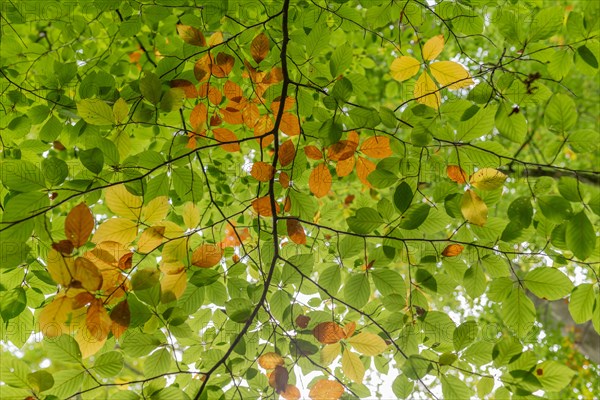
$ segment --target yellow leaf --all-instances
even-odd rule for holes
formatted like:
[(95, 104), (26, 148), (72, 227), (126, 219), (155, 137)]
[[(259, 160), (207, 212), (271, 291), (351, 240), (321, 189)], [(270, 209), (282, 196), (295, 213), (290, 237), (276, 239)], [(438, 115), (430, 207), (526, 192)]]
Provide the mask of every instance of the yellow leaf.
[(392, 63), (390, 67), (390, 73), (393, 78), (401, 82), (411, 78), (417, 74), (420, 68), (420, 62), (414, 58), (409, 56), (402, 56), (395, 59)]
[(439, 84), (449, 89), (460, 89), (471, 85), (474, 83), (470, 76), (469, 72), (460, 64), (450, 61), (441, 61), (430, 64), (429, 68), (433, 76)]
[(140, 253), (145, 254), (149, 253), (161, 245), (163, 241), (163, 235), (165, 230), (165, 226), (155, 226), (146, 229), (141, 235), (138, 241), (138, 247), (137, 251)]
[(343, 328), (343, 333), (344, 331), (345, 338), (347, 338), (351, 337), (354, 333), (356, 329), (356, 323), (354, 321), (347, 323)]
[(342, 357), (342, 370), (345, 376), (354, 382), (359, 384), (363, 381), (365, 372), (365, 368), (360, 359), (356, 354), (351, 352), (347, 347), (343, 352)]
[(103, 277), (96, 265), (88, 259), (83, 257), (79, 257), (75, 259), (72, 280), (69, 287), (76, 288), (83, 288), (92, 292), (101, 288), (103, 281)]
[(211, 244), (203, 244), (195, 250), (192, 256), (192, 265), (202, 268), (209, 268), (214, 266), (218, 264), (222, 257), (222, 250), (218, 246)]
[(65, 221), (65, 232), (67, 239), (69, 239), (75, 247), (81, 247), (86, 243), (94, 227), (94, 218), (89, 208), (84, 203), (80, 203), (69, 212)]
[(118, 125), (119, 124), (125, 121), (128, 115), (129, 109), (129, 108), (126, 102), (123, 98), (120, 98), (114, 103), (113, 108), (113, 113), (116, 121)]
[(155, 198), (142, 208), (142, 220), (145, 224), (149, 225), (153, 225), (162, 221), (165, 219), (169, 211), (170, 205), (167, 196), (160, 196)]
[(440, 105), (441, 101), (439, 91), (433, 80), (429, 76), (426, 72), (425, 72), (420, 75), (415, 85), (414, 92), (414, 96), (417, 102), (433, 108), (438, 109)]
[(473, 174), (470, 179), (470, 183), (475, 187), (482, 190), (492, 190), (501, 187), (507, 178), (507, 176), (501, 172), (495, 169), (491, 168), (482, 168)]
[(137, 235), (137, 224), (129, 219), (121, 218), (114, 218), (106, 221), (101, 224), (96, 231), (92, 239), (92, 242), (97, 244), (106, 241), (114, 241), (122, 244), (127, 245), (134, 241)]
[(317, 198), (324, 197), (329, 191), (331, 187), (332, 183), (332, 177), (330, 171), (325, 163), (321, 163), (312, 171), (309, 177), (309, 186), (310, 190)]
[(362, 332), (356, 335), (355, 335), (348, 339), (348, 343), (352, 345), (355, 350), (364, 355), (370, 356), (374, 356), (378, 355), (382, 353), (387, 349), (387, 345), (383, 339), (379, 336), (374, 334), (365, 332)]
[(60, 294), (54, 298), (52, 302), (43, 307), (39, 315), (39, 324), (40, 332), (46, 337), (57, 337), (63, 334), (69, 334), (69, 326), (66, 322), (70, 319), (70, 315), (73, 310), (73, 299)]
[(187, 229), (194, 229), (199, 225), (200, 221), (200, 211), (194, 203), (190, 202), (186, 202), (183, 206), (182, 219), (183, 217), (184, 224)]
[(75, 338), (79, 345), (82, 356), (84, 359), (94, 354), (100, 350), (106, 341), (111, 328), (112, 322), (101, 300), (96, 299), (90, 306), (88, 309), (85, 322), (78, 330)]
[(326, 366), (330, 365), (337, 357), (340, 353), (341, 349), (340, 341), (336, 343), (324, 346), (320, 353), (320, 357), (321, 365)]
[(487, 206), (476, 193), (471, 190), (467, 190), (464, 194), (461, 203), (461, 210), (462, 214), (467, 221), (471, 223), (476, 225), (483, 226), (487, 222), (487, 218), (488, 210)]
[(163, 263), (161, 266), (161, 270), (164, 274), (160, 281), (161, 289), (161, 302), (166, 303), (177, 300), (184, 292), (187, 286), (187, 276), (184, 265), (180, 262), (174, 263)]
[(422, 54), (424, 59), (429, 61), (434, 59), (440, 54), (443, 49), (444, 45), (444, 35), (440, 34), (428, 40), (425, 44), (422, 49)]
[(109, 209), (114, 213), (119, 216), (133, 220), (138, 220), (140, 213), (143, 201), (142, 197), (133, 195), (126, 189), (125, 185), (122, 184), (110, 187), (105, 190), (105, 202)]
[(67, 287), (70, 283), (73, 275), (74, 267), (74, 259), (71, 257), (65, 256), (54, 249), (51, 249), (48, 254), (47, 259), (47, 270), (54, 281), (64, 287)]
[(323, 379), (318, 381), (317, 381), (315, 385), (310, 389), (309, 396), (312, 400), (337, 400), (343, 395), (345, 390), (343, 385), (336, 381)]
[(273, 369), (278, 366), (284, 366), (284, 360), (282, 356), (274, 352), (268, 352), (261, 355), (258, 359), (258, 363), (262, 368), (267, 369)]

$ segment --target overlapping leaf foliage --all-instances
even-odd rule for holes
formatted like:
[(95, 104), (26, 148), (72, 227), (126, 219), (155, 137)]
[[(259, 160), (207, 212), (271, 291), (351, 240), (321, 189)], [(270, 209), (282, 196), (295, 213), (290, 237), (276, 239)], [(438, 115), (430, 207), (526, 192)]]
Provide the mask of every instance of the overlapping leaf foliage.
[(2, 355), (1, 398), (222, 399), (238, 398), (331, 399), (379, 396), (383, 398), (532, 398), (599, 397), (593, 382), (599, 368), (576, 351), (577, 331), (564, 336), (534, 304), (566, 300), (573, 321), (600, 332), (598, 63), (600, 55), (600, 8), (594, 1), (569, 4), (548, 0), (433, 2), (409, 1), (206, 1), (140, 2), (16, 2), (3, 5), (0, 68), (2, 79), (0, 186), (0, 288)]

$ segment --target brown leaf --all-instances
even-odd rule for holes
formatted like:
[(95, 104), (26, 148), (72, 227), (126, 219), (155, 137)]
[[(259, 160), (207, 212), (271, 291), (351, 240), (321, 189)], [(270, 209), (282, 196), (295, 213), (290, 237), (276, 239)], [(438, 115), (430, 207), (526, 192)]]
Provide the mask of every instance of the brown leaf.
[(111, 330), (114, 336), (118, 339), (125, 331), (129, 325), (131, 316), (130, 311), (127, 300), (124, 300), (118, 304), (111, 310), (110, 317), (112, 322), (111, 326)]
[(251, 43), (250, 52), (252, 57), (257, 64), (264, 60), (267, 56), (269, 52), (269, 40), (265, 33), (262, 32), (254, 38)]
[(221, 248), (215, 245), (211, 244), (203, 244), (194, 251), (192, 257), (192, 265), (202, 268), (209, 268), (214, 266), (218, 264), (222, 257), (222, 252)]
[(189, 44), (197, 46), (202, 46), (202, 47), (206, 46), (206, 41), (202, 32), (195, 28), (190, 26), (178, 24), (177, 29), (178, 34), (182, 40)]
[(52, 244), (52, 248), (57, 251), (63, 254), (68, 255), (72, 253), (74, 249), (74, 247), (73, 243), (69, 240), (61, 240), (61, 241), (53, 243)]
[[(252, 201), (252, 206), (255, 212), (260, 216), (267, 217), (272, 215), (272, 210), (270, 201), (270, 197), (268, 195), (259, 198)], [(277, 214), (280, 210), (280, 209), (277, 203), (275, 205)]]
[(350, 337), (354, 334), (356, 328), (356, 324), (353, 320), (352, 322), (348, 323), (343, 327), (343, 331), (346, 339)]
[(459, 166), (455, 165), (448, 165), (447, 168), (447, 174), (450, 179), (457, 183), (462, 184), (466, 183), (468, 176), (464, 170)]
[(288, 113), (284, 113), (282, 116), (279, 129), (285, 134), (289, 136), (296, 136), (300, 134), (300, 126), (298, 118), (295, 114)]
[(296, 153), (295, 146), (291, 140), (286, 140), (288, 141), (283, 142), (279, 148), (279, 161), (282, 166), (286, 166), (290, 164), (294, 160)]
[(327, 156), (330, 160), (337, 161), (342, 161), (353, 157), (356, 151), (357, 147), (357, 143), (349, 140), (342, 140), (330, 146), (329, 145)]
[(289, 238), (295, 243), (299, 245), (303, 245), (306, 244), (306, 235), (303, 228), (301, 224), (298, 220), (294, 219), (287, 219), (286, 222), (287, 226), (287, 230)]
[(256, 120), (254, 125), (253, 130), (254, 135), (261, 144), (261, 147), (264, 148), (270, 145), (274, 140), (274, 136), (271, 134), (263, 137), (259, 137), (271, 132), (274, 126), (274, 123), (269, 115), (264, 115)]
[(314, 160), (319, 160), (323, 158), (323, 154), (322, 153), (317, 147), (312, 145), (309, 145), (304, 147), (304, 151), (307, 157), (308, 158)]
[(273, 177), (275, 172), (275, 168), (271, 165), (265, 162), (259, 161), (252, 164), (251, 174), (254, 178), (262, 182), (267, 182)]
[(323, 197), (328, 194), (332, 184), (332, 177), (330, 171), (325, 163), (321, 163), (312, 171), (309, 177), (309, 187), (312, 193), (318, 198)]
[(211, 74), (218, 78), (223, 78), (228, 76), (232, 69), (235, 62), (234, 56), (221, 52), (217, 54), (216, 63), (211, 63), (210, 68), (211, 66)]
[(219, 142), (234, 142), (232, 143), (222, 144), (221, 147), (224, 150), (228, 152), (236, 152), (241, 150), (239, 143), (237, 143), (238, 139), (236, 135), (231, 130), (224, 128), (215, 128), (213, 132), (215, 139)]
[(224, 84), (223, 89), (223, 93), (225, 96), (227, 98), (234, 101), (239, 102), (240, 100), (243, 96), (243, 92), (241, 88), (238, 84), (229, 80)]
[(193, 109), (190, 115), (190, 124), (194, 130), (198, 130), (198, 127), (202, 129), (206, 127), (206, 123), (208, 119), (208, 109), (204, 103), (198, 103)]
[(288, 384), (289, 377), (289, 373), (285, 367), (278, 365), (269, 376), (269, 385), (275, 389), (278, 394), (284, 392)]
[(288, 174), (284, 171), (282, 171), (279, 176), (279, 182), (284, 189), (286, 189), (289, 187), (290, 179)]
[(367, 178), (370, 173), (376, 169), (376, 165), (368, 159), (362, 157), (358, 157), (357, 164), (356, 168), (358, 177), (364, 185), (370, 188), (371, 185)]
[(75, 247), (82, 247), (88, 240), (94, 227), (94, 218), (89, 208), (84, 203), (80, 203), (69, 212), (65, 221), (65, 232), (67, 239), (71, 241)]
[(284, 201), (284, 210), (285, 212), (289, 212), (291, 209), (291, 200), (289, 196), (286, 196), (285, 200)]
[(458, 255), (462, 252), (464, 248), (462, 245), (458, 244), (452, 244), (450, 245), (449, 245), (443, 250), (442, 255), (448, 257), (453, 257)]
[(316, 339), (321, 343), (326, 344), (331, 344), (336, 343), (345, 338), (345, 334), (343, 330), (337, 323), (331, 322), (322, 322), (316, 326), (313, 330), (313, 334)]
[(180, 88), (184, 91), (186, 98), (197, 98), (198, 96), (198, 92), (196, 88), (193, 83), (187, 80), (181, 79), (170, 80), (170, 87), (173, 88)]
[(354, 157), (353, 157), (337, 162), (336, 167), (336, 173), (338, 177), (343, 177), (349, 175), (354, 169), (356, 161)]
[(309, 323), (311, 318), (307, 316), (303, 315), (299, 315), (296, 319), (295, 321), (297, 326), (304, 329), (305, 328), (307, 327)]
[(194, 74), (196, 78), (199, 82), (206, 80), (210, 77), (211, 73), (211, 68), (212, 60), (211, 55), (207, 54), (197, 60), (194, 66)]
[(344, 393), (344, 387), (339, 382), (325, 379), (318, 381), (311, 389), (309, 393), (309, 397), (313, 400), (336, 400), (340, 398)]
[(261, 355), (258, 359), (258, 363), (262, 368), (267, 369), (274, 369), (278, 366), (284, 366), (284, 360), (282, 356), (274, 352), (268, 352)]
[(372, 158), (382, 158), (389, 157), (393, 154), (390, 146), (390, 142), (388, 137), (382, 136), (374, 136), (370, 137), (363, 142), (360, 148), (361, 152)]

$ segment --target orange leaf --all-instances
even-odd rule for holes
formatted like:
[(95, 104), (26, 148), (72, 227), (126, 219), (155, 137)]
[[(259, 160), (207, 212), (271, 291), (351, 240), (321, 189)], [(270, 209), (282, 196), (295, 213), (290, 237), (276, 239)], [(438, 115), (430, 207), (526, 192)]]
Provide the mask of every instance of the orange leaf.
[(452, 244), (450, 245), (449, 245), (443, 250), (442, 255), (448, 257), (453, 257), (458, 255), (462, 252), (464, 248), (462, 245), (458, 244)]
[(212, 59), (209, 54), (204, 55), (204, 56), (197, 60), (194, 66), (194, 74), (197, 80), (201, 82), (208, 79), (211, 73), (211, 67)]
[(211, 244), (203, 244), (194, 251), (192, 255), (192, 265), (202, 268), (209, 268), (214, 266), (218, 264), (222, 257), (222, 252), (221, 248), (215, 245)]
[[(272, 119), (267, 115), (258, 118), (255, 122), (253, 128), (255, 138), (266, 134), (272, 130), (274, 126)], [(266, 147), (272, 143), (275, 137), (271, 134), (261, 138), (256, 138), (261, 144), (262, 148)]]
[(467, 177), (468, 177), (466, 173), (460, 166), (454, 165), (448, 165), (447, 168), (447, 174), (450, 179), (455, 182), (462, 184), (466, 183)]
[[(291, 208), (291, 200), (289, 196), (286, 196), (285, 200), (284, 201), (284, 210), (285, 212), (289, 212)], [(276, 209), (279, 210), (279, 208)]]
[[(260, 216), (269, 217), (267, 216), (272, 216), (272, 212), (270, 198), (268, 195), (259, 198), (252, 201), (252, 206), (256, 213)], [(279, 213), (280, 209), (278, 204), (275, 203), (276, 212)]]
[(338, 177), (343, 177), (349, 175), (354, 169), (354, 168), (356, 161), (354, 157), (352, 157), (347, 159), (337, 162), (336, 167), (336, 172)]
[[(250, 128), (255, 128), (258, 122), (261, 117), (260, 112), (257, 105), (253, 103), (248, 103), (242, 111), (242, 119), (244, 124)], [(271, 130), (273, 126), (273, 123), (271, 119), (268, 115), (264, 115), (262, 118), (265, 122), (261, 128), (265, 131), (259, 134), (265, 133)], [(255, 130), (254, 134), (257, 135), (256, 130)]]
[(343, 327), (343, 331), (345, 335), (345, 338), (349, 338), (350, 337), (354, 334), (356, 327), (356, 323), (352, 321), (353, 322), (348, 323)]
[(69, 287), (74, 288), (83, 288), (89, 291), (96, 291), (102, 287), (103, 277), (96, 265), (88, 259), (83, 257), (75, 258), (73, 275)]
[(230, 130), (225, 128), (215, 128), (213, 132), (215, 139), (220, 142), (234, 142), (232, 143), (222, 144), (221, 147), (224, 150), (228, 152), (236, 152), (241, 150), (239, 143), (237, 143), (238, 139), (236, 135)]
[(374, 136), (370, 137), (363, 142), (360, 149), (363, 153), (370, 157), (375, 158), (383, 158), (388, 157), (392, 155), (389, 138), (384, 136)]
[(295, 243), (299, 245), (306, 244), (306, 235), (303, 228), (301, 224), (298, 220), (294, 219), (287, 219), (286, 222), (287, 226), (287, 230), (289, 238)]
[(316, 326), (313, 330), (313, 334), (316, 339), (321, 343), (326, 344), (331, 344), (336, 343), (345, 338), (345, 334), (343, 330), (337, 323), (331, 322), (322, 322)]
[(229, 80), (224, 84), (223, 89), (224, 96), (231, 100), (238, 102), (243, 96), (243, 92), (241, 88), (238, 84)]
[(221, 52), (217, 54), (216, 63), (211, 63), (210, 68), (211, 66), (211, 74), (218, 78), (223, 78), (228, 76), (232, 69), (235, 62), (234, 56)]
[(353, 141), (349, 140), (342, 140), (330, 146), (329, 146), (327, 155), (330, 160), (337, 161), (342, 161), (347, 159), (353, 157), (355, 152), (357, 148), (357, 143)]
[(196, 130), (200, 127), (204, 128), (206, 123), (208, 119), (208, 109), (204, 103), (200, 103), (195, 106), (190, 115), (190, 123), (193, 129)]
[(286, 140), (279, 148), (279, 161), (282, 166), (286, 166), (291, 163), (294, 159), (296, 154), (295, 146), (291, 140)]
[(257, 64), (266, 58), (269, 52), (269, 40), (263, 31), (252, 40), (251, 45), (250, 52), (252, 57)]
[(221, 103), (223, 96), (220, 90), (213, 86), (208, 83), (204, 83), (199, 86), (198, 92), (198, 96), (203, 99), (208, 97), (208, 99), (212, 104), (217, 105)]
[(80, 203), (69, 212), (65, 221), (65, 233), (67, 238), (72, 242), (75, 247), (82, 247), (88, 240), (94, 227), (94, 218), (89, 208), (84, 203)]
[(323, 158), (323, 154), (322, 153), (317, 147), (312, 145), (309, 145), (304, 147), (304, 151), (308, 159), (319, 160)]
[(283, 113), (280, 124), (280, 130), (285, 134), (289, 136), (296, 136), (300, 134), (300, 125), (297, 117), (295, 114), (287, 113)]
[(258, 358), (258, 362), (261, 367), (265, 369), (273, 369), (279, 366), (284, 366), (284, 360), (282, 356), (274, 352), (267, 352), (262, 355)]
[(312, 193), (318, 198), (325, 196), (329, 191), (331, 187), (332, 183), (332, 177), (330, 171), (325, 163), (320, 163), (311, 173), (309, 179), (309, 187)]
[(275, 170), (273, 166), (267, 163), (261, 161), (257, 161), (252, 165), (251, 174), (254, 178), (262, 182), (267, 182), (274, 176)]
[(301, 396), (301, 394), (299, 390), (296, 386), (287, 384), (289, 385), (286, 385), (285, 391), (279, 394), (286, 400), (300, 400)]
[(269, 376), (269, 382), (270, 386), (274, 388), (277, 393), (281, 393), (284, 392), (288, 384), (289, 377), (289, 373), (285, 367), (277, 365)]
[(207, 43), (209, 47), (213, 47), (223, 42), (223, 33), (219, 31), (217, 31), (211, 35), (208, 40)]
[(340, 398), (344, 393), (344, 387), (339, 382), (325, 379), (318, 381), (311, 389), (309, 393), (309, 397), (313, 400), (336, 400)]
[(198, 96), (198, 92), (196, 88), (193, 83), (187, 80), (181, 79), (170, 80), (170, 87), (173, 88), (180, 88), (184, 91), (186, 98), (197, 98)]
[(353, 130), (349, 132), (347, 140), (351, 142), (356, 143), (358, 146), (359, 140), (359, 136), (357, 132)]
[(290, 179), (288, 174), (284, 171), (282, 171), (279, 176), (279, 182), (284, 189), (286, 189), (289, 187)]
[(241, 243), (251, 236), (250, 235), (248, 228), (238, 229), (235, 228), (235, 224), (232, 222), (228, 222), (225, 227), (225, 239), (221, 243), (222, 247), (233, 247), (241, 245)]
[(96, 353), (104, 344), (110, 331), (112, 325), (112, 321), (100, 299), (94, 299), (88, 309), (86, 317), (85, 324), (77, 331), (76, 339), (79, 344), (83, 359), (86, 358)]
[[(234, 125), (238, 125), (243, 123), (243, 116), (241, 112), (237, 108), (228, 106), (219, 110), (222, 115), (224, 120), (228, 123)], [(212, 121), (211, 119), (211, 125), (214, 126)], [(232, 105), (232, 101), (228, 104)], [(221, 125), (219, 121), (217, 125)]]
[(202, 47), (206, 46), (206, 41), (202, 32), (195, 28), (190, 26), (178, 24), (177, 29), (178, 34), (182, 40), (189, 44), (197, 46), (202, 46)]
[(111, 326), (111, 330), (114, 336), (118, 339), (125, 331), (128, 327), (130, 322), (130, 310), (126, 299), (118, 304), (111, 310), (110, 317), (112, 322)]
[(371, 187), (371, 185), (367, 179), (368, 175), (376, 169), (376, 165), (368, 159), (362, 157), (358, 157), (356, 171), (357, 169), (357, 176), (366, 187)]

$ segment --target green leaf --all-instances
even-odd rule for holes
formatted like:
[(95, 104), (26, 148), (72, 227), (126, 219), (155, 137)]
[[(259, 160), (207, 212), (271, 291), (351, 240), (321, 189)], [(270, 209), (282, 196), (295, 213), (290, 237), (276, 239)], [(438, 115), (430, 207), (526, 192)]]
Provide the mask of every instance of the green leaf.
[(515, 288), (502, 304), (502, 317), (506, 325), (510, 328), (515, 331), (519, 338), (523, 338), (533, 327), (535, 319), (535, 308), (533, 303), (521, 288)]
[(464, 286), (467, 293), (472, 299), (476, 298), (480, 296), (484, 293), (487, 286), (487, 280), (483, 268), (479, 263), (474, 263), (470, 268), (465, 271), (464, 278)]
[(46, 348), (51, 359), (68, 363), (74, 363), (78, 364), (81, 363), (81, 353), (78, 344), (72, 336), (64, 334), (56, 338), (53, 338), (44, 342)]
[(110, 106), (100, 99), (84, 99), (77, 103), (77, 107), (78, 113), (84, 121), (90, 124), (102, 126), (113, 125), (115, 121), (113, 112)]
[(52, 375), (48, 372), (44, 370), (40, 370), (35, 372), (27, 374), (27, 379), (30, 385), (40, 392), (44, 392), (44, 391), (48, 390), (54, 386), (54, 379)]
[(596, 243), (596, 235), (594, 227), (583, 210), (568, 220), (566, 230), (566, 243), (569, 248), (579, 259), (584, 260), (588, 258), (593, 253)]
[(561, 94), (557, 94), (552, 97), (544, 113), (546, 126), (549, 130), (562, 133), (567, 131), (574, 126), (577, 121), (578, 116), (575, 104), (571, 97)]
[(411, 188), (409, 184), (405, 182), (401, 182), (396, 188), (393, 199), (394, 199), (394, 204), (400, 213), (404, 213), (409, 207), (412, 201), (413, 197), (413, 193)]
[(443, 374), (445, 375), (441, 375), (440, 380), (442, 384), (442, 392), (445, 399), (469, 399), (473, 394), (473, 390), (466, 386), (466, 385), (462, 380), (455, 376), (447, 374)]
[(516, 223), (522, 228), (526, 228), (530, 226), (532, 221), (533, 215), (533, 209), (530, 197), (519, 197), (512, 202), (509, 206), (507, 213), (508, 217), (511, 221)]
[(408, 208), (402, 217), (402, 220), (399, 225), (401, 229), (412, 230), (416, 229), (423, 224), (427, 217), (431, 208), (429, 205), (422, 203), (420, 204), (416, 204)]
[(102, 354), (98, 357), (94, 363), (93, 369), (101, 376), (105, 378), (116, 376), (123, 368), (124, 361), (122, 353), (117, 351), (109, 351), (109, 352)]
[(370, 274), (373, 280), (376, 289), (380, 292), (382, 296), (386, 296), (392, 294), (399, 294), (405, 297), (406, 291), (406, 287), (403, 279), (401, 275), (396, 272), (389, 269), (375, 269)]
[(11, 290), (3, 292), (0, 292), (0, 314), (3, 320), (7, 322), (11, 319), (17, 317), (25, 308), (27, 304), (27, 299), (25, 291), (22, 287), (18, 287)]
[(406, 399), (410, 398), (413, 392), (414, 383), (409, 380), (404, 374), (399, 374), (395, 379), (392, 385), (392, 390), (394, 394), (399, 399)]
[(577, 52), (579, 56), (580, 57), (590, 66), (595, 69), (598, 69), (599, 64), (597, 59), (593, 52), (585, 45), (583, 45), (577, 49)]
[(512, 141), (518, 143), (523, 143), (527, 133), (527, 122), (524, 116), (521, 112), (514, 112), (516, 111), (505, 102), (498, 110), (495, 119), (496, 127), (500, 133)]
[(369, 299), (371, 292), (369, 279), (367, 274), (363, 273), (355, 273), (349, 277), (344, 288), (344, 299), (352, 306), (359, 309), (365, 305)]
[(171, 353), (165, 348), (161, 348), (156, 351), (146, 358), (144, 365), (144, 375), (148, 377), (152, 377), (156, 376), (170, 372), (171, 367), (173, 360)]
[(549, 267), (541, 267), (529, 271), (523, 279), (526, 287), (538, 297), (549, 300), (557, 300), (562, 298), (571, 292), (573, 285), (571, 281), (562, 272), (557, 269)]
[(95, 174), (99, 174), (102, 170), (104, 165), (104, 155), (102, 151), (98, 148), (93, 148), (88, 150), (81, 150), (79, 153), (79, 157), (81, 162), (87, 169)]
[(351, 230), (357, 233), (362, 234), (367, 234), (371, 233), (379, 227), (384, 221), (376, 210), (368, 207), (364, 207), (357, 210), (355, 216), (351, 217), (346, 220), (348, 225)]
[(342, 78), (336, 82), (332, 90), (332, 95), (339, 101), (343, 103), (349, 100), (351, 96), (353, 91), (353, 87), (351, 81), (346, 78)]
[(584, 323), (592, 318), (595, 298), (594, 288), (592, 284), (584, 283), (574, 288), (569, 301), (569, 311), (575, 323), (580, 324)]
[(555, 6), (557, 7), (542, 8), (535, 16), (528, 31), (529, 41), (533, 42), (548, 38), (560, 32), (563, 22), (564, 8), (559, 6)]
[(155, 106), (159, 104), (161, 97), (162, 93), (162, 89), (161, 84), (159, 77), (155, 74), (151, 72), (146, 72), (140, 80), (139, 86), (142, 96)]
[(463, 142), (467, 142), (485, 135), (493, 130), (497, 108), (491, 105), (482, 108), (473, 116), (466, 121), (462, 121), (458, 124), (456, 138)]
[(62, 184), (68, 176), (69, 172), (68, 166), (66, 162), (56, 157), (50, 157), (42, 159), (42, 168), (43, 174), (47, 182), (54, 186)]
[(19, 192), (26, 192), (44, 189), (45, 185), (44, 177), (38, 167), (29, 161), (21, 160), (7, 160), (0, 163), (0, 181), (10, 189)]
[(571, 205), (568, 201), (563, 198), (559, 196), (542, 196), (538, 198), (538, 205), (542, 213), (545, 217), (551, 221), (556, 223), (560, 223), (564, 220), (570, 217), (572, 213), (572, 209)]
[(252, 303), (249, 299), (243, 298), (234, 298), (225, 303), (226, 312), (230, 319), (236, 322), (241, 323), (245, 323), (251, 315), (254, 307)]
[(345, 43), (337, 47), (333, 52), (329, 63), (330, 71), (332, 77), (336, 77), (344, 72), (351, 65), (353, 56), (352, 49), (349, 45)]
[(559, 392), (567, 386), (575, 374), (575, 371), (562, 364), (552, 360), (548, 360), (537, 365), (534, 370), (534, 374), (541, 384), (544, 389), (551, 392)]
[(120, 340), (122, 341), (122, 349), (129, 357), (141, 357), (146, 355), (161, 345), (161, 341), (153, 335), (143, 333), (134, 329), (127, 331)]
[(475, 321), (467, 321), (457, 327), (453, 334), (453, 343), (455, 351), (460, 351), (474, 342), (477, 337), (478, 331), (477, 325)]

